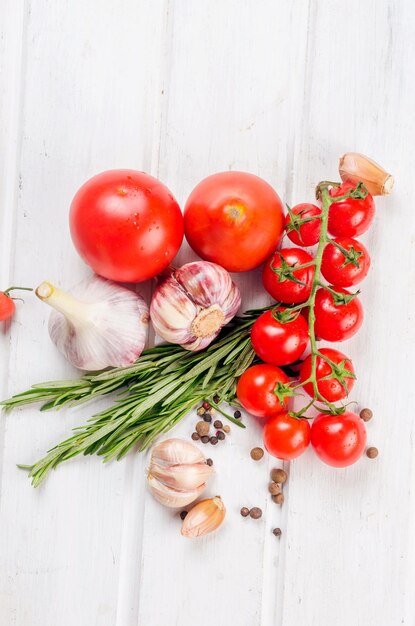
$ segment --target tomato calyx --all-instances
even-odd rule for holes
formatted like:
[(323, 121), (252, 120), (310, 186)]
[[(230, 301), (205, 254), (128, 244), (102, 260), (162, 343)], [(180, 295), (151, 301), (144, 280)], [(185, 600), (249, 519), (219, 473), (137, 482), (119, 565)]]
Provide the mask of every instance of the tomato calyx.
[(339, 250), (343, 255), (346, 258), (340, 267), (343, 268), (350, 264), (354, 265), (355, 267), (360, 268), (359, 258), (364, 254), (360, 251), (356, 250), (352, 244), (349, 249), (344, 248), (343, 246), (333, 239), (328, 238), (328, 242)]
[(333, 298), (334, 305), (337, 306), (347, 305), (348, 304), (361, 293), (359, 289), (353, 293), (349, 293), (339, 292), (325, 284), (319, 282), (319, 286), (321, 287), (331, 294)]
[(335, 379), (342, 385), (348, 395), (349, 392), (348, 385), (347, 386), (346, 378), (356, 379), (356, 375), (345, 367), (348, 359), (344, 359), (338, 363), (335, 363), (325, 355), (318, 351), (318, 356), (323, 359), (327, 362), (331, 369), (331, 373), (319, 379), (321, 381)]
[(281, 267), (273, 267), (273, 258), (271, 259), (270, 264), (270, 268), (274, 274), (277, 274), (279, 282), (284, 282), (288, 280), (294, 282), (303, 286), (307, 286), (307, 284), (296, 277), (294, 273), (296, 271), (310, 267), (315, 265), (314, 260), (300, 265), (295, 264), (289, 264), (279, 252), (277, 252), (279, 258), (281, 263)]
[(282, 324), (290, 323), (296, 320), (300, 314), (300, 309), (296, 310), (291, 309), (287, 308), (282, 309), (277, 306), (272, 308), (271, 314), (274, 319)]
[(273, 391), (273, 392), (278, 399), (282, 407), (286, 406), (285, 405), (285, 400), (289, 398), (300, 394), (296, 393), (292, 387), (288, 384), (280, 382), (278, 382), (276, 386)]

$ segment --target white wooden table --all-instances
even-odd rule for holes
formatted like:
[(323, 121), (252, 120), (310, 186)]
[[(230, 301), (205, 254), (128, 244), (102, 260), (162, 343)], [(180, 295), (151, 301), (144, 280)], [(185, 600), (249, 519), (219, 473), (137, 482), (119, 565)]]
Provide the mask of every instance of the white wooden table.
[[(285, 505), (280, 509), (265, 495), (269, 460), (254, 464), (248, 450), (262, 440), (252, 423), (245, 432), (234, 432), (224, 445), (211, 450), (217, 473), (208, 493), (221, 493), (228, 509), (227, 524), (215, 535), (194, 542), (180, 537), (178, 518), (155, 503), (144, 488), (146, 458), (133, 453), (125, 461), (104, 466), (97, 458), (78, 458), (60, 468), (36, 491), (15, 463), (34, 461), (91, 413), (91, 407), (40, 415), (34, 407), (1, 418), (0, 585), (0, 626), (299, 626), (393, 626), (415, 624), (414, 408), (413, 357), (415, 344), (414, 219), (414, 110), (415, 6), (412, 0), (99, 0), (0, 0), (0, 288), (15, 284), (34, 286), (47, 277), (68, 288), (89, 272), (72, 247), (67, 226), (69, 201), (80, 184), (95, 173), (112, 167), (142, 168), (167, 183), (182, 205), (193, 186), (207, 174), (232, 168), (250, 171), (266, 178), (289, 204), (313, 199), (313, 187), (320, 179), (337, 179), (337, 156), (349, 149), (370, 154), (394, 173), (397, 181), (393, 198), (378, 201), (376, 222), (365, 240), (372, 254), (372, 270), (362, 289), (367, 318), (359, 336), (342, 347), (353, 357), (358, 376), (354, 397), (374, 410), (375, 418), (368, 426), (370, 444), (380, 447), (380, 458), (337, 471), (321, 464), (311, 451), (290, 465)], [(29, 294), (10, 328), (0, 331), (0, 396), (4, 398), (39, 381), (77, 375), (56, 352), (47, 335), (48, 309)], [(244, 289), (244, 307), (268, 301), (256, 292), (257, 274), (237, 278)], [(262, 521), (243, 520), (237, 511), (245, 504), (264, 508)], [(191, 417), (174, 432), (188, 437), (196, 421)], [(277, 525), (283, 530), (280, 541), (270, 531)], [(179, 260), (193, 258), (185, 249)]]

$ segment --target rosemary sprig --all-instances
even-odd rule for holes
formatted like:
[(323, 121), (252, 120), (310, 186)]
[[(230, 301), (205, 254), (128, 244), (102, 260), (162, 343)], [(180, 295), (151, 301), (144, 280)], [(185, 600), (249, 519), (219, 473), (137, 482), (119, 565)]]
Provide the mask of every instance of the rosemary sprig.
[[(81, 403), (120, 389), (118, 400), (108, 408), (94, 415), (82, 426), (74, 429), (73, 435), (50, 450), (45, 457), (33, 464), (19, 466), (29, 471), (33, 486), (38, 486), (45, 478), (50, 470), (65, 461), (80, 454), (97, 454), (102, 456), (105, 462), (122, 458), (136, 443), (140, 451), (149, 446), (158, 435), (169, 430), (177, 423), (200, 401), (211, 400), (218, 394), (221, 402), (232, 403), (235, 398), (236, 380), (255, 359), (249, 337), (252, 324), (265, 309), (249, 311), (242, 317), (235, 318), (214, 343), (201, 353), (191, 353), (176, 345), (163, 344), (145, 351), (135, 364), (124, 368), (116, 368), (93, 375), (85, 375), (81, 379), (43, 383), (0, 403), (7, 410), (35, 402), (43, 402), (42, 411)], [(221, 410), (222, 414), (241, 427), (245, 425)]]

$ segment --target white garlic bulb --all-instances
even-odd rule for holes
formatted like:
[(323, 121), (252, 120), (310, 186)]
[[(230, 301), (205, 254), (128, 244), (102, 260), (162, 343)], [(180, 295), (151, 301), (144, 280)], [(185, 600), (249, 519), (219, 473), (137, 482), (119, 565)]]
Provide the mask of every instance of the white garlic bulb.
[(168, 342), (182, 345), (186, 350), (197, 351), (207, 347), (219, 333), (222, 327), (234, 317), (241, 303), (241, 298), (239, 290), (226, 270), (214, 263), (203, 261), (199, 261), (186, 264), (177, 269), (171, 269), (169, 274), (161, 279), (153, 295), (150, 308), (150, 316), (156, 332)]
[(184, 440), (172, 438), (155, 445), (152, 450), (147, 479), (150, 490), (155, 499), (165, 506), (174, 508), (186, 506), (197, 498), (205, 488), (207, 481), (213, 472), (213, 468), (207, 464), (204, 456), (195, 445)]
[(147, 305), (140, 295), (103, 278), (94, 275), (78, 284), (68, 293), (61, 291), (49, 282), (43, 282), (36, 290), (36, 295), (56, 310), (50, 314), (49, 325), (49, 334), (58, 349), (72, 365), (83, 370), (94, 371), (110, 367), (122, 367), (134, 363), (144, 349), (147, 336), (149, 318)]

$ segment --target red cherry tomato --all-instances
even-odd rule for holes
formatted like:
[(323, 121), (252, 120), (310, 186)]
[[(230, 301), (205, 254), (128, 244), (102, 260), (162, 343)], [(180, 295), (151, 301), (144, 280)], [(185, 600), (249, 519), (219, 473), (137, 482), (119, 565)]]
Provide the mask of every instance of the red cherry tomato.
[(273, 188), (261, 178), (245, 172), (230, 171), (212, 175), (201, 181), (192, 192), (187, 200), (184, 212), (185, 230), (186, 238), (193, 250), (202, 258), (220, 265), (229, 271), (238, 272), (250, 270), (259, 266), (277, 247), (283, 231), (284, 216), (282, 202)]
[(158, 180), (147, 174), (133, 170), (111, 170), (99, 174), (87, 181), (77, 192), (72, 202), (70, 212), (70, 226), (72, 238), (76, 248), (83, 259), (96, 273), (106, 278), (122, 282), (140, 282), (156, 276), (168, 266), (178, 251), (182, 242), (184, 229), (181, 211), (171, 192)]
[(251, 333), (251, 339), (254, 351), (258, 355), (260, 359), (267, 363), (278, 366), (288, 365), (298, 360), (302, 355), (308, 343), (308, 326), (306, 320), (302, 315), (298, 315), (289, 321), (283, 322), (276, 319), (276, 315), (284, 316), (284, 309), (280, 308), (276, 311), (269, 311), (265, 312), (257, 319), (253, 325)]
[[(264, 287), (275, 300), (288, 304), (298, 304), (306, 301), (310, 295), (314, 273), (314, 266), (295, 270), (296, 266), (305, 264), (313, 261), (313, 257), (309, 253), (302, 249), (293, 247), (294, 248), (285, 248), (278, 251), (265, 263), (262, 276)], [(290, 271), (295, 280), (290, 278)]]
[[(354, 378), (340, 370), (345, 370), (354, 375), (354, 369), (351, 361), (342, 352), (329, 348), (321, 348), (320, 353), (325, 356), (337, 366), (333, 374), (332, 366), (323, 358), (317, 355), (316, 368), (316, 375), (318, 391), (323, 397), (330, 402), (336, 402), (345, 398), (354, 386)], [(300, 370), (300, 382), (304, 383), (310, 376), (312, 368), (311, 354), (304, 361)], [(302, 384), (304, 389), (311, 397), (315, 396), (312, 382)], [(347, 387), (346, 389), (339, 378), (341, 378)]]
[[(355, 297), (347, 303), (341, 300), (341, 296), (336, 296), (323, 288), (319, 288), (316, 293), (315, 306), (315, 323), (314, 328), (316, 336), (327, 341), (342, 341), (350, 338), (358, 331), (362, 324), (363, 320), (363, 308), (359, 299)], [(330, 287), (339, 294), (343, 294), (346, 299), (350, 292), (340, 287)]]
[[(259, 364), (250, 367), (242, 374), (238, 381), (237, 388), (237, 398), (246, 411), (255, 416), (264, 418), (274, 415), (286, 410), (288, 401), (284, 394), (284, 386), (290, 381), (282, 370), (278, 367), (266, 364)], [(280, 396), (278, 398), (277, 391)]]
[(323, 252), (321, 271), (325, 279), (330, 283), (339, 287), (349, 287), (357, 284), (366, 277), (370, 267), (370, 257), (366, 248), (357, 240), (350, 238), (337, 238), (333, 241), (349, 252), (347, 257), (338, 247), (333, 244), (327, 244)]
[(318, 414), (311, 427), (311, 442), (317, 454), (322, 461), (331, 466), (336, 467), (346, 467), (356, 462), (363, 454), (366, 444), (366, 429), (363, 421), (359, 416), (352, 412), (346, 412), (340, 415), (334, 415)]
[(310, 442), (310, 426), (307, 420), (303, 418), (299, 419), (290, 416), (285, 412), (270, 418), (265, 424), (263, 431), (263, 439), (265, 447), (269, 453), (273, 456), (283, 460), (290, 460), (295, 458), (304, 453)]
[(288, 238), (295, 244), (303, 247), (312, 246), (318, 243), (320, 235), (321, 225), (321, 219), (311, 219), (321, 215), (321, 209), (315, 205), (306, 203), (302, 203), (295, 206), (291, 209), (291, 213), (298, 217), (298, 219), (310, 219), (311, 220), (302, 224), (298, 224), (298, 220), (287, 214), (285, 224)]
[[(375, 205), (371, 195), (368, 193), (364, 199), (347, 198), (333, 203), (329, 209), (328, 230), (332, 235), (340, 237), (354, 237), (359, 236), (365, 232), (369, 227), (373, 220), (375, 212)], [(356, 185), (349, 183), (343, 183), (340, 187), (331, 189), (329, 193), (331, 197), (335, 198), (344, 195), (349, 191), (356, 188)]]
[(11, 297), (9, 297), (5, 292), (0, 292), (0, 321), (4, 321), (8, 320), (12, 318), (15, 312), (15, 304)]

